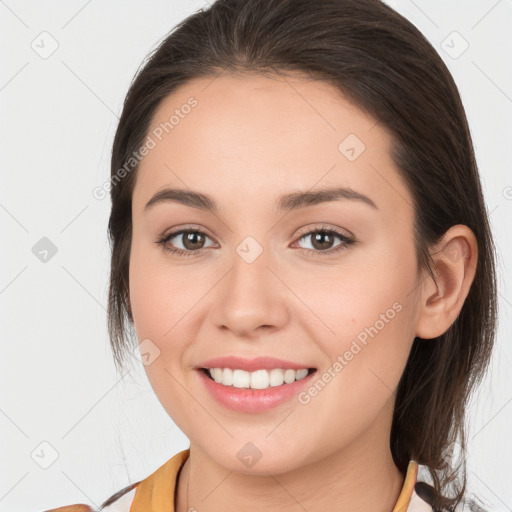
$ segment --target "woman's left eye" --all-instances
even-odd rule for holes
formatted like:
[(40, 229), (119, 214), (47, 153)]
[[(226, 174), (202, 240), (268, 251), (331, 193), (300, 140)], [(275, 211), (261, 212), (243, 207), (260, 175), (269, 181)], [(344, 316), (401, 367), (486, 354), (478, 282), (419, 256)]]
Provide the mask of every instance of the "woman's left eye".
[[(344, 249), (356, 241), (334, 229), (320, 228), (308, 232), (300, 237), (299, 241), (306, 238), (311, 238), (311, 245), (321, 250), (309, 249), (305, 249), (310, 253), (325, 253), (330, 254), (335, 253)], [(338, 245), (332, 246), (332, 244), (335, 238), (342, 240)]]
[[(162, 246), (164, 251), (179, 255), (190, 256), (198, 253), (206, 248), (204, 245), (206, 239), (211, 239), (207, 234), (200, 230), (196, 229), (182, 229), (162, 236), (156, 243)], [(307, 232), (300, 237), (299, 241), (311, 237), (313, 249), (305, 248), (308, 253), (312, 253), (316, 255), (323, 254), (330, 254), (335, 253), (344, 249), (356, 242), (353, 239), (332, 228), (321, 227)], [(174, 238), (181, 239), (181, 244), (184, 248), (178, 248), (173, 244), (170, 243)], [(332, 246), (335, 237), (342, 241), (333, 247)]]

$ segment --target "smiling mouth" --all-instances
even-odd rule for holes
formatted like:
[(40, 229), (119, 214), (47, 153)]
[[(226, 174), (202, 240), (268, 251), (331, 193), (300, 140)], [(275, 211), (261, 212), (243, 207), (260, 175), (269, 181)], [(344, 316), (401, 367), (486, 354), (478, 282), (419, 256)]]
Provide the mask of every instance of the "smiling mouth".
[[(298, 377), (291, 377), (293, 380), (282, 379), (282, 377), (273, 385), (269, 385), (267, 380), (267, 386), (263, 386), (261, 389), (260, 386), (254, 387), (251, 385), (235, 386), (230, 379), (230, 384), (223, 384), (229, 387), (236, 389), (249, 389), (253, 390), (264, 389), (270, 389), (281, 386), (290, 384), (295, 383), (309, 376), (318, 370), (315, 368), (307, 368), (307, 373)], [(217, 383), (222, 384), (212, 376), (210, 369), (204, 368), (197, 369), (202, 372), (209, 379)], [(249, 375), (254, 372), (243, 372), (245, 373), (249, 373)], [(267, 373), (271, 370), (266, 369)], [(251, 380), (249, 377), (249, 383)]]
[[(206, 374), (210, 379), (214, 380), (211, 376), (208, 368), (199, 368), (199, 370)], [(308, 376), (315, 371), (316, 371), (316, 368), (308, 368), (308, 372), (306, 376)]]

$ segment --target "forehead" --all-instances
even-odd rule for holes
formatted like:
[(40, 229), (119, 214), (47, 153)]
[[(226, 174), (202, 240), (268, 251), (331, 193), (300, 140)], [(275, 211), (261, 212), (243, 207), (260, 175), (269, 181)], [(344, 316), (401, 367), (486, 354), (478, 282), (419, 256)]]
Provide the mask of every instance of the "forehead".
[(154, 113), (147, 134), (155, 145), (141, 161), (133, 196), (134, 207), (140, 209), (155, 191), (169, 186), (199, 190), (218, 197), (219, 203), (238, 200), (242, 204), (261, 201), (262, 196), (275, 196), (295, 190), (309, 190), (317, 186), (348, 186), (374, 197), (376, 202), (391, 204), (408, 195), (389, 156), (391, 138), (388, 132), (371, 117), (355, 106), (332, 84), (298, 75), (282, 77), (248, 73), (241, 75), (224, 75), (195, 79), (185, 84), (163, 99)]

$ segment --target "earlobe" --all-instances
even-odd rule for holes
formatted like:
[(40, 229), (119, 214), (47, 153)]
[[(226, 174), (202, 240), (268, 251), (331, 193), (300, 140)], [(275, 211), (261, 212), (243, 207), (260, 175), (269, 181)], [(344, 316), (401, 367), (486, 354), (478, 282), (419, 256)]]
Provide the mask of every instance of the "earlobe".
[(468, 294), (476, 272), (478, 249), (476, 238), (470, 228), (464, 225), (455, 225), (450, 228), (431, 252), (435, 265), (433, 269), (435, 280), (426, 272), (424, 276), (421, 289), (418, 318), (416, 328), (416, 336), (427, 340), (444, 334), (457, 318)]

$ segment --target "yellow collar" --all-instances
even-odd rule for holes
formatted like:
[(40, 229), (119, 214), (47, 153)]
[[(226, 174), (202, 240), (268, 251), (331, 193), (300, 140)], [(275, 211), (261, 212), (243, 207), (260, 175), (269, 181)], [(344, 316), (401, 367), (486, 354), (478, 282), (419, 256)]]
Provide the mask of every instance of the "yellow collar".
[(130, 512), (149, 512), (166, 510), (170, 512), (175, 512), (174, 505), (175, 490), (178, 472), (190, 455), (190, 450), (186, 449), (176, 454), (148, 477), (138, 484), (137, 489)]
[(416, 481), (417, 480), (418, 466), (417, 462), (413, 460), (410, 460), (408, 466), (403, 486), (401, 492), (395, 505), (392, 512), (406, 512), (409, 506)]

